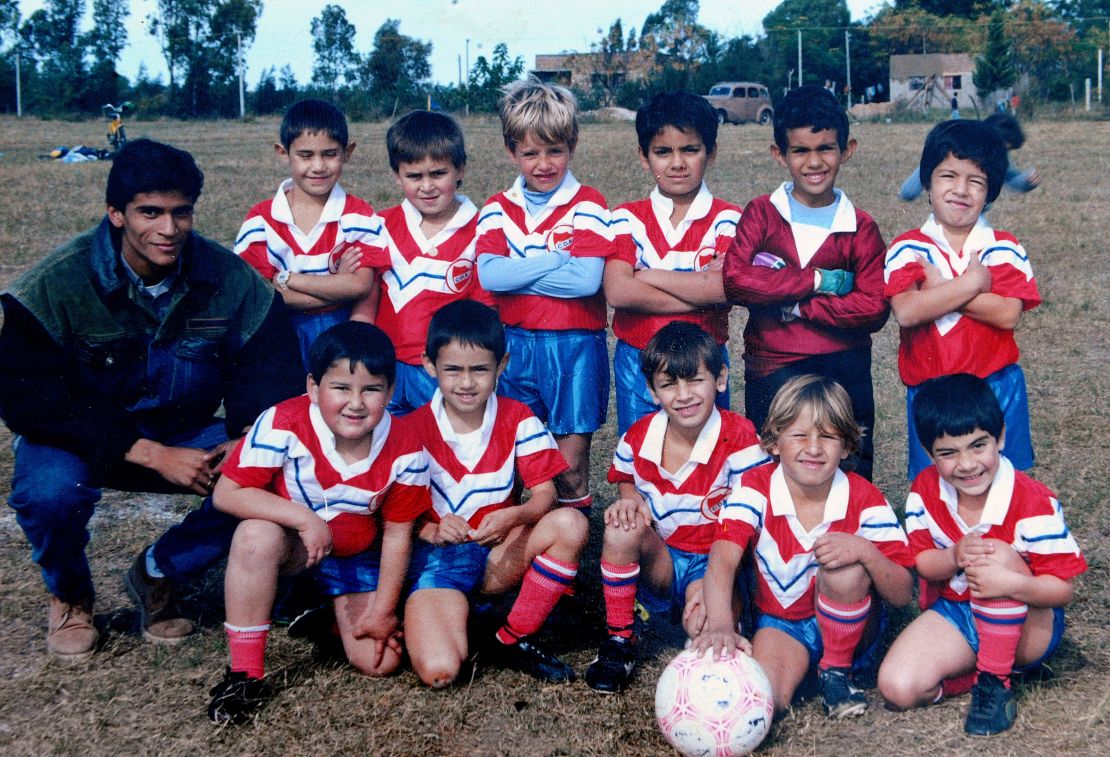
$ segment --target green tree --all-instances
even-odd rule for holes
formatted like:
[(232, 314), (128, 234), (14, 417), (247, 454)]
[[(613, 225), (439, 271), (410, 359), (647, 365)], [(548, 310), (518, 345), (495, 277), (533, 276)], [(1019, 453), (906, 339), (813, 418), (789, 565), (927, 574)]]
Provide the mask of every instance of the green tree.
[(957, 16), (970, 20), (975, 20), (997, 8), (1004, 8), (1010, 5), (1010, 0), (896, 0), (895, 8), (903, 10), (915, 7), (927, 13), (938, 16)]
[(125, 22), (130, 12), (129, 5), (125, 0), (93, 0), (92, 29), (83, 35), (82, 42), (92, 61), (91, 68), (86, 86), (85, 99), (90, 106), (96, 107), (107, 102), (115, 103), (119, 101), (120, 87), (120, 78), (116, 70), (116, 65), (127, 42), (127, 33)]
[(428, 59), (432, 50), (432, 45), (402, 34), (399, 29), (400, 20), (387, 19), (375, 33), (373, 49), (365, 56), (361, 68), (361, 82), (370, 92), (371, 104), (384, 113), (395, 113), (400, 107), (418, 104), (421, 84), (429, 78), (431, 71)]
[(25, 64), (33, 68), (28, 95), (33, 108), (43, 110), (65, 110), (81, 107), (81, 96), (86, 73), (83, 48), (80, 42), (79, 24), (85, 9), (84, 0), (47, 0), (43, 7), (33, 12), (20, 27), (21, 45)]
[(330, 4), (325, 6), (320, 15), (311, 21), (311, 29), (315, 59), (313, 69), (312, 80), (316, 85), (330, 89), (333, 93), (338, 92), (341, 85), (353, 82), (357, 76), (360, 58), (354, 48), (355, 26), (348, 21), (345, 10), (341, 6)]
[(18, 0), (0, 0), (0, 109), (9, 112), (16, 112), (15, 59), (19, 52), (20, 37), (19, 33), (20, 13)]
[(151, 31), (159, 40), (170, 76), (170, 94), (176, 114), (187, 117), (219, 114), (232, 115), (237, 107), (236, 80), (238, 69), (238, 48), (241, 44), (243, 55), (255, 37), (257, 21), (262, 9), (262, 0), (158, 0), (157, 12), (148, 17)]
[[(850, 24), (850, 14), (845, 0), (786, 0), (765, 16), (763, 20), (772, 79), (766, 83), (785, 86), (791, 78), (789, 72), (793, 70), (793, 84), (823, 84), (826, 80), (845, 83), (844, 31)], [(803, 30), (803, 66), (804, 82), (799, 80), (797, 68), (797, 30)]]
[(469, 73), (468, 84), (468, 103), (471, 110), (482, 112), (494, 112), (504, 86), (521, 78), (524, 71), (524, 60), (519, 56), (510, 60), (507, 44), (499, 42), (494, 48), (491, 60), (480, 55)]
[(985, 95), (1012, 87), (1017, 77), (1011, 43), (1006, 34), (1004, 26), (1005, 15), (1003, 10), (997, 8), (991, 15), (988, 29), (986, 45), (982, 55), (977, 58), (972, 81), (981, 95)]
[(640, 49), (652, 52), (655, 57), (656, 69), (653, 76), (652, 89), (679, 89), (688, 87), (690, 78), (700, 65), (720, 52), (721, 44), (716, 34), (697, 22), (700, 4), (695, 0), (666, 0), (658, 11), (648, 15), (642, 25), (639, 44)]

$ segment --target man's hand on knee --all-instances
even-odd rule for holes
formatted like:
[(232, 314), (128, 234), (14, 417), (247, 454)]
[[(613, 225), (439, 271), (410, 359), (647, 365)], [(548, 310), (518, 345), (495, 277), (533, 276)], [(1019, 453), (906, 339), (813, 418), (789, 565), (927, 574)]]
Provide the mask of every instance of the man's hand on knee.
[(201, 449), (185, 447), (171, 447), (146, 439), (139, 439), (128, 451), (125, 456), (126, 461), (155, 471), (169, 482), (203, 496), (210, 494), (217, 475), (217, 469), (212, 464), (211, 454)]

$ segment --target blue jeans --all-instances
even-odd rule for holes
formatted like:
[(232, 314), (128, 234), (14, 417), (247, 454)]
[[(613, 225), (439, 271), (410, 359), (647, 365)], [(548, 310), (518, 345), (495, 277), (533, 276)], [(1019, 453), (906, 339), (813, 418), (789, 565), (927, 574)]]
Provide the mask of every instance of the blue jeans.
[[(101, 496), (100, 485), (125, 491), (180, 493), (186, 491), (171, 484), (152, 471), (137, 466), (123, 465), (103, 481), (94, 481), (91, 471), (80, 457), (61, 449), (33, 443), (17, 435), (13, 442), (15, 461), (9, 502), (32, 548), (32, 558), (39, 565), (48, 590), (63, 601), (74, 602), (93, 594), (93, 585), (85, 550), (89, 537), (87, 525)], [(169, 578), (179, 580), (198, 575), (227, 555), (238, 520), (215, 509), (208, 496), (200, 507), (190, 512), (181, 523), (170, 528), (154, 545), (154, 558), (159, 569)], [(185, 438), (164, 441), (174, 446), (211, 448), (227, 439), (223, 422), (218, 420)]]

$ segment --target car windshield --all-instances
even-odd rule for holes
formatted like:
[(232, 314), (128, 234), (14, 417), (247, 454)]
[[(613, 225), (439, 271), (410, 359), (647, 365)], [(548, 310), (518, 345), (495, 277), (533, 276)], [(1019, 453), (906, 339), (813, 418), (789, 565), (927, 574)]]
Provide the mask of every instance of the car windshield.
[(712, 87), (709, 94), (713, 96), (726, 96), (729, 94), (730, 88), (726, 86), (716, 86)]

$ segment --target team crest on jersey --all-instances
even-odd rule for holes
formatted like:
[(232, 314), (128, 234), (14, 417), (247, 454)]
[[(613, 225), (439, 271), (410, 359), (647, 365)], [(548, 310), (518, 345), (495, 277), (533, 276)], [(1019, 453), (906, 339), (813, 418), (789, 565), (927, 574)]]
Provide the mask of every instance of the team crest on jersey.
[(717, 250), (713, 247), (706, 246), (698, 250), (695, 259), (694, 269), (699, 271), (704, 270), (710, 265), (717, 255)]
[(727, 487), (717, 487), (709, 492), (701, 501), (701, 511), (703, 516), (707, 519), (714, 522), (718, 520), (722, 504), (727, 497), (731, 490)]
[(573, 240), (574, 227), (567, 225), (560, 225), (548, 231), (545, 235), (545, 243), (548, 250), (552, 252), (559, 252), (567, 250), (570, 246)]
[(463, 292), (468, 286), (471, 280), (473, 273), (473, 261), (466, 259), (460, 259), (451, 263), (446, 272), (445, 277), (445, 283), (448, 290), (453, 293), (458, 294)]

